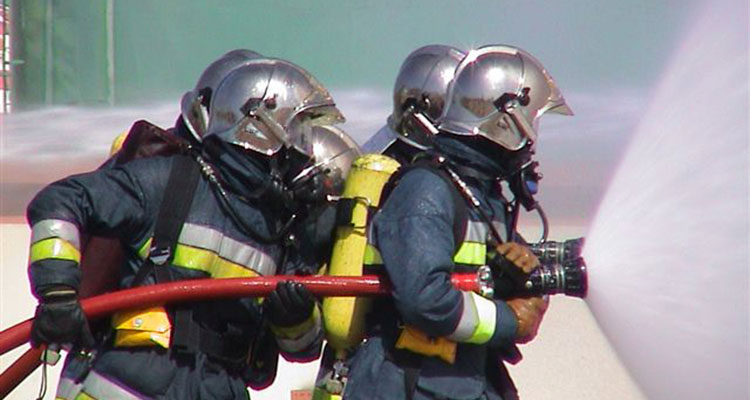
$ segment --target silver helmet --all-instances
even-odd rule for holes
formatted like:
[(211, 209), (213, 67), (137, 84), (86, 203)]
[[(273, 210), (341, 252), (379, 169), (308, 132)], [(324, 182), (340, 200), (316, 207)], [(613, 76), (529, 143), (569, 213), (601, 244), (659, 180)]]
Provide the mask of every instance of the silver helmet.
[[(393, 97), (393, 110), (388, 119), (387, 126), (377, 133), (386, 139), (375, 139), (378, 143), (376, 151), (381, 153), (396, 139), (402, 140), (412, 146), (422, 149), (429, 147), (430, 140), (428, 136), (429, 128), (442, 114), (449, 84), (453, 79), (456, 68), (464, 57), (465, 53), (458, 49), (447, 45), (428, 45), (417, 49), (408, 55), (401, 66), (394, 86)], [(426, 117), (428, 121), (418, 120)], [(414, 126), (418, 124), (423, 126)]]
[(277, 59), (256, 59), (232, 71), (219, 85), (211, 99), (207, 135), (215, 135), (224, 141), (266, 155), (273, 155), (283, 147), (294, 148), (308, 156), (313, 156), (312, 129), (313, 125), (331, 125), (345, 121), (343, 115), (336, 107), (331, 95), (315, 78), (302, 68), (288, 61)]
[(528, 143), (536, 141), (539, 118), (546, 112), (568, 115), (572, 114), (555, 82), (538, 60), (525, 51), (516, 47), (501, 45), (492, 45), (470, 51), (458, 67), (454, 79), (449, 88), (448, 100), (443, 114), (440, 118), (439, 130), (458, 135), (480, 135), (509, 150), (518, 150)]
[(308, 179), (313, 176), (318, 175), (324, 177), (321, 181), (325, 194), (340, 195), (343, 190), (344, 182), (354, 160), (362, 154), (358, 144), (345, 132), (336, 126), (320, 125), (312, 127), (312, 131), (310, 136), (312, 144), (312, 158), (313, 164), (301, 171), (293, 180), (292, 184)]
[(208, 123), (209, 112), (208, 108), (212, 94), (216, 89), (219, 84), (232, 70), (245, 64), (254, 59), (257, 59), (262, 57), (259, 53), (245, 49), (235, 49), (224, 54), (209, 65), (201, 74), (193, 90), (185, 93), (181, 100), (181, 116), (192, 136), (199, 142), (200, 142), (205, 133)]

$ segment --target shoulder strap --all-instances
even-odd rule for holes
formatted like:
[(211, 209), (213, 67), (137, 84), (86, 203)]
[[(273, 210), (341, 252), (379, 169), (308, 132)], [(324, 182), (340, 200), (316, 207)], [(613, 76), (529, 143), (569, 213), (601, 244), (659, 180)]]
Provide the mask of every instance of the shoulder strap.
[(151, 248), (147, 257), (137, 274), (131, 286), (140, 286), (151, 272), (155, 270), (157, 282), (166, 282), (171, 280), (164, 269), (154, 267), (165, 265), (171, 261), (174, 255), (174, 250), (180, 232), (191, 206), (195, 191), (201, 176), (198, 164), (187, 155), (179, 154), (173, 160), (167, 184), (157, 217)]
[(453, 229), (454, 243), (457, 250), (462, 242), (466, 232), (469, 217), (467, 205), (453, 182), (444, 170), (441, 169), (439, 164), (429, 159), (421, 159), (413, 163), (399, 168), (390, 178), (388, 182), (384, 185), (381, 197), (381, 205), (400, 182), (403, 176), (410, 171), (420, 168), (425, 169), (433, 173), (444, 181), (450, 189), (453, 205), (454, 212)]

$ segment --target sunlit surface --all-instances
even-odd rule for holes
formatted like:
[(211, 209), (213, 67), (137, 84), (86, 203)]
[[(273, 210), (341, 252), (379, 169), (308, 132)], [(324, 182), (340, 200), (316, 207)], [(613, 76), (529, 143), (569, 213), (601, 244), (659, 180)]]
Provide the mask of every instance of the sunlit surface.
[(696, 15), (695, 22), (689, 26), (685, 40), (675, 53), (602, 203), (589, 234), (584, 253), (590, 268), (589, 304), (597, 320), (646, 396), (651, 399), (746, 399), (748, 394), (748, 15), (746, 2), (720, 5), (712, 3)]

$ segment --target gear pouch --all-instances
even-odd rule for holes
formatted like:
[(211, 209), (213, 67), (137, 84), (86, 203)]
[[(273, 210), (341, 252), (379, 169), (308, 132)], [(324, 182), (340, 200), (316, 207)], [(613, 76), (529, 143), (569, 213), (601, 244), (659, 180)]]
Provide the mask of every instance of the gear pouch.
[(450, 364), (455, 362), (457, 343), (443, 337), (432, 338), (421, 331), (407, 326), (401, 332), (395, 345), (395, 349), (402, 349), (423, 355), (437, 357)]
[(114, 342), (115, 347), (156, 346), (160, 346), (164, 348), (169, 348), (171, 332), (171, 324), (166, 309), (162, 306), (158, 306), (142, 309), (122, 312), (114, 314), (112, 318), (112, 325), (116, 332)]

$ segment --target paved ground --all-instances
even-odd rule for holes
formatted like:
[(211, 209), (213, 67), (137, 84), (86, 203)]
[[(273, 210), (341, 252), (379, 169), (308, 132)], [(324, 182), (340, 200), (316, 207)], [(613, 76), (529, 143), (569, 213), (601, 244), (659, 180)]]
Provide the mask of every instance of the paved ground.
[[(597, 399), (637, 400), (644, 399), (596, 324), (588, 309), (583, 301), (558, 296), (553, 298), (537, 340), (521, 348), (525, 359), (520, 364), (510, 369), (524, 400)], [(29, 292), (25, 265), (28, 248), (28, 229), (25, 225), (11, 224), (0, 224), (0, 328), (4, 329), (32, 315), (35, 303)], [(276, 383), (265, 391), (251, 394), (254, 400), (289, 399), (289, 390), (310, 387), (317, 368), (316, 363), (302, 364), (281, 364)], [(28, 399), (36, 397), (40, 382), (40, 375), (38, 371), (11, 394), (8, 399)], [(49, 373), (50, 383), (46, 399), (53, 399), (59, 368), (52, 368)], [(0, 369), (4, 369), (22, 353), (20, 349), (0, 357)], [(562, 237), (575, 237), (580, 232), (570, 231)]]

